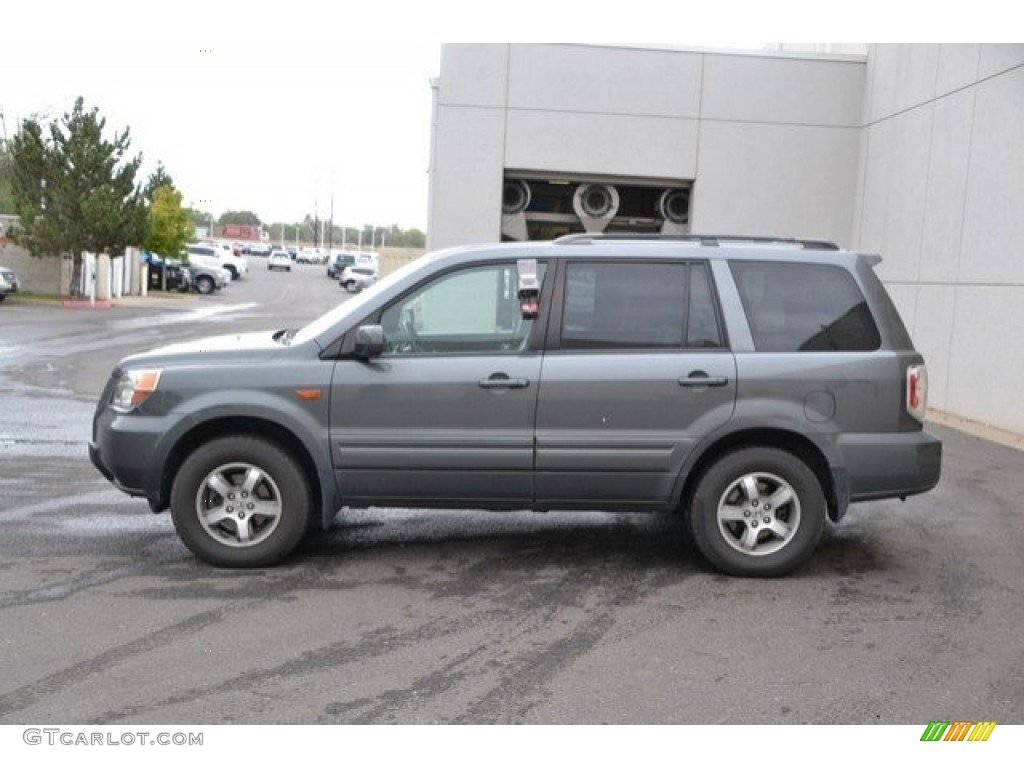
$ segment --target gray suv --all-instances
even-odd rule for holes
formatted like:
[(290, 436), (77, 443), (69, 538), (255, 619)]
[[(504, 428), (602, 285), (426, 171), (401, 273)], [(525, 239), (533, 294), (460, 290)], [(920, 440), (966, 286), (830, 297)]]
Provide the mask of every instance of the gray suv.
[(873, 269), (878, 257), (839, 250), (830, 243), (688, 236), (664, 237), (576, 235), (553, 241), (480, 246), (436, 252), (412, 263), (299, 330), (216, 338), (127, 357), (118, 364), (99, 400), (89, 452), (94, 464), (114, 485), (171, 514), (180, 537), (197, 556), (218, 566), (265, 566), (286, 557), (311, 527), (329, 528), (341, 507), (394, 506), (553, 510), (680, 511), (686, 515), (695, 543), (711, 564), (730, 574), (772, 576), (791, 571), (812, 556), (828, 520), (840, 521), (851, 502), (906, 496), (933, 489), (940, 476), (941, 443), (923, 430), (927, 382), (925, 365)]

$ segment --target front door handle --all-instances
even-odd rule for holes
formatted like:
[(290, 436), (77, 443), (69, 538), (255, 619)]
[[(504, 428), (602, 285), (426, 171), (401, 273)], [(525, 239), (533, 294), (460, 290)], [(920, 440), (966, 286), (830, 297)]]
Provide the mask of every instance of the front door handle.
[(686, 377), (680, 378), (676, 381), (680, 386), (690, 388), (719, 387), (728, 385), (728, 378), (721, 376), (710, 376), (704, 371), (693, 371)]
[(503, 373), (494, 373), (489, 378), (479, 380), (478, 385), (484, 389), (520, 389), (529, 387), (529, 379), (523, 378), (512, 378)]

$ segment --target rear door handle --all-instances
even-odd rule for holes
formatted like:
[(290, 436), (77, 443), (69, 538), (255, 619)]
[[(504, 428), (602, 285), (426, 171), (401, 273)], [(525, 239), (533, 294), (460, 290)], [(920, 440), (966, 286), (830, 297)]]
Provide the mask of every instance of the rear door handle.
[(680, 378), (676, 381), (680, 386), (690, 388), (719, 387), (728, 385), (728, 378), (721, 376), (709, 376), (705, 371), (693, 371), (686, 377)]
[(521, 378), (510, 378), (507, 374), (501, 373), (494, 373), (489, 378), (479, 380), (478, 385), (484, 389), (516, 389), (527, 388), (529, 385), (529, 379)]

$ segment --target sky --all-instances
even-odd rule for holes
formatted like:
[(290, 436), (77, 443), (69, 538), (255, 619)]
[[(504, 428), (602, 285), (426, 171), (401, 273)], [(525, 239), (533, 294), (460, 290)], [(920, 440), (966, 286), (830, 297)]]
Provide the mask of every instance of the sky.
[[(106, 118), (108, 131), (131, 129), (132, 153), (142, 153), (144, 177), (161, 161), (190, 206), (218, 215), (227, 210), (253, 210), (265, 223), (296, 221), (315, 213), (338, 224), (358, 227), (369, 224), (426, 230), (431, 109), (431, 79), (439, 76), (441, 41), (505, 42), (548, 41), (609, 43), (644, 40), (653, 44), (667, 35), (688, 40), (729, 41), (680, 44), (714, 48), (755, 48), (759, 39), (869, 40), (870, 1), (858, 3), (856, 20), (808, 29), (800, 8), (817, 9), (821, 4), (793, 0), (764, 4), (719, 0), (712, 14), (676, 0), (635, 0), (630, 5), (589, 2), (522, 0), (509, 4), (367, 0), (359, 4), (293, 0), (229, 2), (186, 0), (158, 3), (118, 0), (52, 0), (47, 3), (5, 3), (0, 16), (0, 138), (14, 134), (21, 119), (34, 115), (53, 120), (71, 109), (77, 95)], [(883, 29), (898, 32), (895, 18), (890, 14)]]
[[(95, 45), (87, 36), (26, 46), (4, 46), (0, 52), (0, 136), (15, 133), (20, 120), (35, 115), (59, 119), (81, 95), (87, 108), (96, 107), (107, 122), (108, 136), (127, 127), (131, 137), (131, 153), (142, 153), (144, 178), (161, 162), (184, 195), (184, 204), (219, 215), (226, 210), (254, 210), (265, 223), (300, 220), (307, 213), (329, 218), (333, 202), (335, 223), (357, 226), (369, 223), (425, 229), (431, 105), (430, 79), (439, 73), (440, 44), (427, 42), (360, 42), (357, 35), (320, 33), (306, 42), (293, 26), (294, 36), (278, 39), (261, 26), (254, 33), (234, 32), (230, 17), (194, 17), (177, 33), (145, 45), (139, 38), (122, 37)], [(3, 16), (0, 11), (0, 39), (7, 38)]]

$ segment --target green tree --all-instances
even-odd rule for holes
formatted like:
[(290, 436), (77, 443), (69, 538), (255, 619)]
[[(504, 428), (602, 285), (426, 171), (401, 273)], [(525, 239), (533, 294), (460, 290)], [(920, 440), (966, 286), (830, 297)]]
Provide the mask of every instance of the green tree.
[(10, 143), (13, 173), (12, 184), (15, 211), (20, 220), (13, 237), (35, 256), (72, 255), (73, 265), (70, 292), (75, 294), (80, 283), (83, 252), (120, 254), (129, 245), (142, 242), (146, 224), (146, 208), (142, 193), (135, 181), (142, 156), (128, 157), (130, 134), (128, 129), (115, 134), (111, 142), (103, 137), (107, 123), (96, 108), (87, 111), (80, 96), (70, 112), (51, 122), (46, 131), (35, 118), (25, 120)]
[(147, 233), (143, 246), (145, 250), (165, 256), (176, 257), (194, 236), (194, 228), (189, 211), (182, 207), (182, 194), (169, 185), (156, 187), (149, 207)]
[[(12, 186), (12, 179), (13, 173), (10, 155), (6, 147), (0, 144), (0, 213), (14, 213), (15, 210)], [(0, 235), (5, 234), (1, 230)]]
[(250, 211), (227, 211), (218, 218), (217, 223), (222, 226), (229, 225), (254, 226), (260, 226), (262, 223), (258, 215)]
[(161, 161), (148, 180), (143, 190), (143, 195), (145, 199), (151, 203), (153, 201), (156, 191), (162, 187), (169, 187), (176, 190), (172, 177), (167, 172)]

